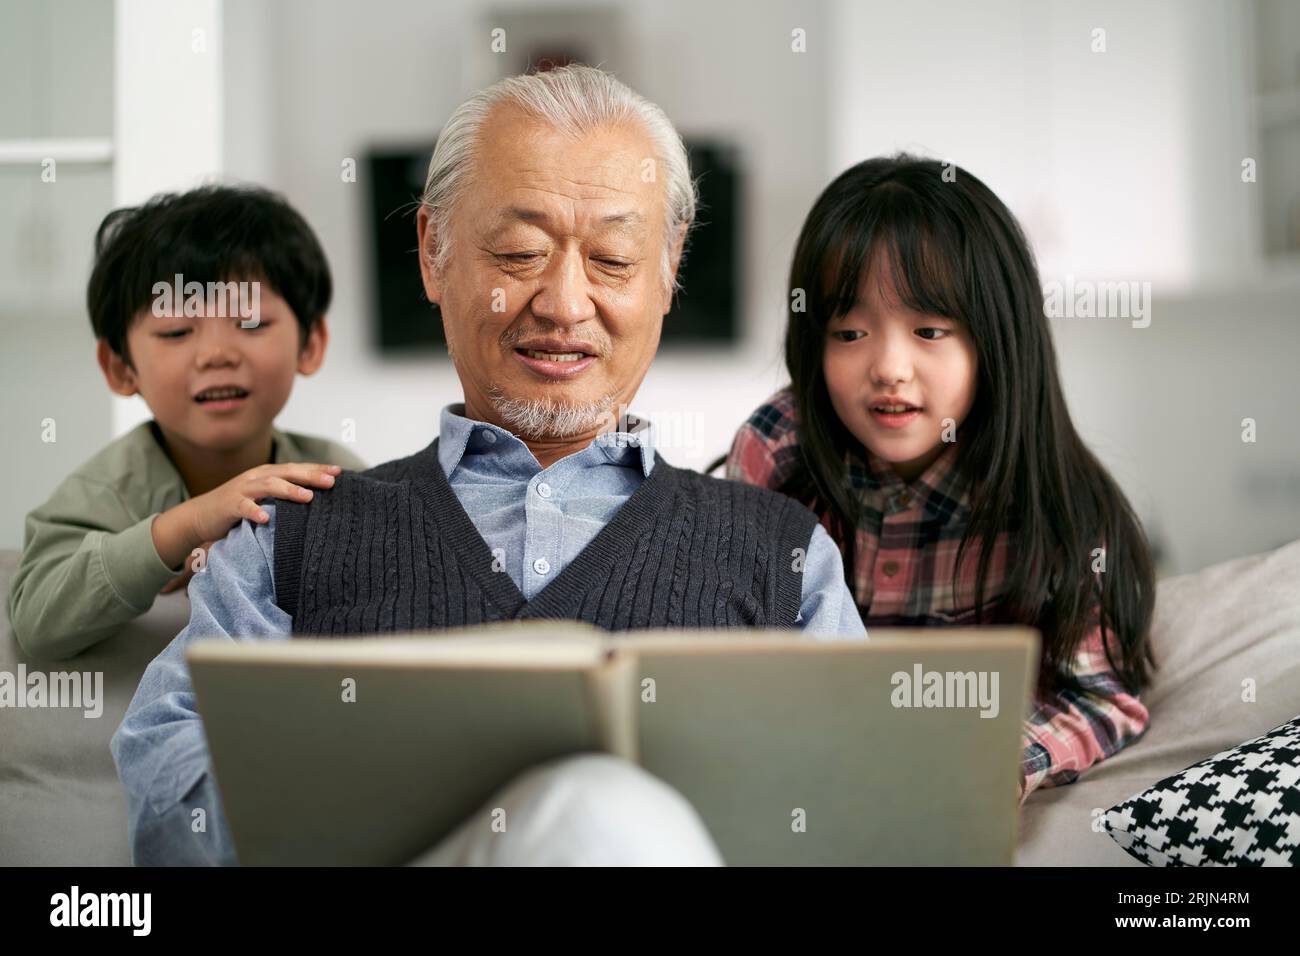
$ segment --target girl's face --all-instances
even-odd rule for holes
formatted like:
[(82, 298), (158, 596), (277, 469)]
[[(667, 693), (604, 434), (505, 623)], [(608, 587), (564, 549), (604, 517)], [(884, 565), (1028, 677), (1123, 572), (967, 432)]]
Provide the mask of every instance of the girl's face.
[[(977, 355), (967, 327), (953, 320), (917, 312), (904, 305), (896, 294), (887, 254), (876, 253), (849, 312), (828, 325), (823, 364), (831, 403), (840, 420), (865, 448), (891, 464), (904, 481), (914, 480), (947, 448), (945, 437), (952, 440), (975, 402)], [(886, 412), (882, 406), (909, 405), (907, 412)]]

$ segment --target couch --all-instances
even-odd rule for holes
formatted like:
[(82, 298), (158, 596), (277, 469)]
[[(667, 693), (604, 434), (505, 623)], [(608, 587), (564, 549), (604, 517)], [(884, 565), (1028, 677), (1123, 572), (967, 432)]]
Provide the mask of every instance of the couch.
[[(1196, 573), (1160, 582), (1152, 638), (1159, 665), (1154, 685), (1144, 696), (1152, 716), (1144, 737), (1070, 785), (1033, 792), (1022, 809), (1018, 862), (1022, 865), (1139, 865), (1095, 825), (1099, 812), (1201, 759), (1263, 733), (1300, 714), (1300, 541), (1271, 552), (1227, 562)], [(34, 662), (20, 651), (7, 624), (7, 593), (19, 556), (14, 550), (0, 553), (0, 670), (16, 674), (21, 663), (29, 670), (104, 672), (102, 716), (87, 719), (81, 710), (0, 708), (0, 865), (130, 865), (126, 807), (108, 744), (124, 714), (144, 667), (188, 622), (188, 600), (183, 592), (159, 596), (152, 609), (106, 641), (70, 662)], [(1253, 681), (1254, 700), (1243, 700), (1244, 681)]]

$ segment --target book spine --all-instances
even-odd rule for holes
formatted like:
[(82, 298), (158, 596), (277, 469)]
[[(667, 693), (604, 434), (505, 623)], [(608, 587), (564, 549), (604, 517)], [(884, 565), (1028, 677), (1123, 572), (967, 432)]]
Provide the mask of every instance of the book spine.
[(611, 649), (601, 664), (586, 671), (587, 687), (592, 711), (596, 717), (598, 739), (603, 750), (634, 763), (639, 763), (638, 693), (636, 655)]

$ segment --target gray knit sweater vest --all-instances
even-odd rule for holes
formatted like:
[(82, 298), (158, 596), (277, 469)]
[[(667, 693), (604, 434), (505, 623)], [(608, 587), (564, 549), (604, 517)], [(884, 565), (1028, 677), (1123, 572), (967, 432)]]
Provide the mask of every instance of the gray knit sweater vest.
[(293, 634), (322, 636), (449, 628), (496, 621), (536, 618), (581, 620), (609, 630), (652, 628), (795, 627), (802, 596), (802, 568), (817, 518), (804, 506), (772, 491), (675, 468), (659, 457), (649, 476), (586, 547), (554, 580), (529, 602), (504, 570), (494, 570), (494, 556), (460, 503), (438, 461), (437, 439), (421, 452), (359, 473), (342, 472), (332, 490), (317, 490), (309, 504), (277, 500), (274, 571), (277, 604), (293, 618)]

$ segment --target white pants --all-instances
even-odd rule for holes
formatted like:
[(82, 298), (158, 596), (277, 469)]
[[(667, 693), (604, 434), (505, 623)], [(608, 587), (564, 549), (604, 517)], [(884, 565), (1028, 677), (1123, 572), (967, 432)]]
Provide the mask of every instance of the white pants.
[(722, 865), (721, 856), (694, 808), (678, 791), (634, 764), (606, 754), (583, 754), (536, 766), (508, 783), (453, 833), (409, 864), (417, 866), (494, 865), (518, 866), (623, 865)]

